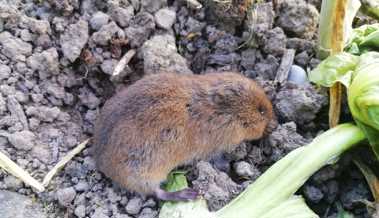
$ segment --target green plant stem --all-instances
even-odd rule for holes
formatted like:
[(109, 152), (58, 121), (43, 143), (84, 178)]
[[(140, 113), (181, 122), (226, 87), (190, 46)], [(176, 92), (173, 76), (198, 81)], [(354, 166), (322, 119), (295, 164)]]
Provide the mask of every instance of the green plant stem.
[(323, 166), (340, 155), (343, 152), (359, 142), (365, 139), (364, 133), (357, 127), (351, 124), (342, 124), (330, 130), (315, 138), (311, 144), (293, 151), (284, 158), (276, 163), (265, 172), (264, 175), (246, 189), (242, 194), (216, 213), (218, 218), (256, 218), (260, 217), (264, 214), (292, 196), (305, 182), (309, 177)]

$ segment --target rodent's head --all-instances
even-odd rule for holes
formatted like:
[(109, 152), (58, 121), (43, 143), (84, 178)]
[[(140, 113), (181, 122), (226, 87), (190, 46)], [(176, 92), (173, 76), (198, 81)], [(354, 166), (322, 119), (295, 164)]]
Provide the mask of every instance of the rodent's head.
[(225, 73), (224, 75), (220, 75), (219, 80), (215, 82), (210, 94), (211, 101), (216, 113), (223, 114), (230, 121), (229, 124), (235, 129), (237, 134), (244, 140), (253, 140), (261, 138), (266, 133), (270, 132), (276, 125), (276, 119), (271, 102), (261, 87), (254, 81), (241, 75), (232, 73)]

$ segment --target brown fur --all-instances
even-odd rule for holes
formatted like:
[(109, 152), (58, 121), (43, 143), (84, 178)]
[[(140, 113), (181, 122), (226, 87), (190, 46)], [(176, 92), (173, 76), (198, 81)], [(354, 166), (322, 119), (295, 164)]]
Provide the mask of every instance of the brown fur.
[(168, 73), (163, 73), (145, 77), (132, 85), (122, 90), (106, 102), (96, 124), (94, 137), (95, 147), (95, 157), (98, 167), (104, 174), (132, 191), (150, 194), (165, 180), (168, 173), (177, 166), (188, 162), (196, 158), (204, 158), (216, 152), (232, 150), (233, 146), (245, 140), (259, 139), (264, 133), (266, 128), (273, 117), (272, 105), (261, 88), (253, 81), (236, 73), (220, 73), (201, 75), (179, 75)]

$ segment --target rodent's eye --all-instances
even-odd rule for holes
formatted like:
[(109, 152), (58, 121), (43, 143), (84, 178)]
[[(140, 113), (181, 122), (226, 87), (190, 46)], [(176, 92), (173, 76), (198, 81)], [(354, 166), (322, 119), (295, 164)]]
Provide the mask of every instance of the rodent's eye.
[(247, 122), (243, 122), (243, 124), (242, 124), (244, 128), (248, 128), (249, 127), (249, 123)]
[(258, 109), (258, 110), (261, 115), (265, 115), (266, 111), (266, 110), (263, 106), (259, 106)]

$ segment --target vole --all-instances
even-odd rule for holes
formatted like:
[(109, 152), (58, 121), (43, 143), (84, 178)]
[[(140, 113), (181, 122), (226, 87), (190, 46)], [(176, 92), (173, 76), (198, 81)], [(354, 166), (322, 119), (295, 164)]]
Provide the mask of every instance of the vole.
[(191, 160), (205, 158), (223, 151), (231, 151), (238, 144), (245, 140), (255, 140), (261, 138), (271, 124), (275, 123), (272, 105), (262, 88), (257, 85), (254, 81), (237, 73), (227, 72), (229, 73), (211, 73), (203, 75), (181, 75), (170, 73), (163, 73), (147, 76), (122, 90), (106, 101), (96, 122), (94, 134), (94, 156), (98, 169), (108, 177), (130, 190), (146, 194), (153, 194), (160, 199), (177, 201), (193, 199), (197, 197), (197, 192), (190, 188), (175, 192), (165, 192), (160, 186), (169, 172), (179, 165), (189, 163)]

